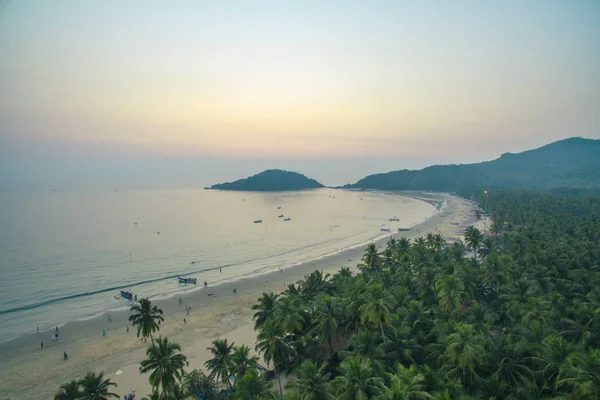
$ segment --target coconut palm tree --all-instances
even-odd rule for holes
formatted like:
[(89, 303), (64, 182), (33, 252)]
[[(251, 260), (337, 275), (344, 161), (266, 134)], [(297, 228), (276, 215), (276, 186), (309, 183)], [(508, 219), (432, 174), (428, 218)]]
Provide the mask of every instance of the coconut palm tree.
[(367, 287), (367, 291), (364, 296), (365, 302), (359, 309), (361, 323), (364, 324), (368, 321), (374, 324), (379, 325), (384, 342), (387, 347), (385, 335), (383, 328), (384, 323), (389, 323), (390, 319), (390, 298), (386, 296), (381, 285), (375, 283)]
[(339, 301), (336, 299), (326, 295), (317, 299), (317, 303), (312, 317), (314, 325), (312, 332), (318, 335), (318, 336), (322, 341), (326, 341), (328, 345), (330, 358), (333, 357), (333, 346), (332, 341), (338, 337), (338, 332), (339, 328), (338, 317), (340, 310)]
[(424, 386), (425, 380), (423, 375), (417, 372), (415, 366), (411, 365), (409, 369), (399, 365), (397, 368), (396, 374), (387, 374), (389, 381), (389, 383), (384, 386), (380, 394), (375, 397), (378, 400), (423, 400), (432, 399), (433, 396), (424, 390)]
[(81, 386), (80, 381), (74, 380), (60, 386), (59, 391), (54, 397), (54, 400), (80, 400), (82, 395), (81, 390)]
[(311, 299), (315, 296), (320, 293), (327, 293), (329, 290), (330, 284), (328, 280), (330, 278), (330, 274), (323, 274), (323, 271), (316, 270), (311, 273), (306, 275), (305, 275), (304, 279), (298, 282), (302, 295), (304, 299)]
[(163, 315), (163, 311), (155, 306), (152, 306), (151, 301), (147, 299), (141, 299), (138, 304), (133, 305), (130, 309), (133, 313), (133, 314), (129, 316), (129, 320), (135, 328), (137, 326), (137, 336), (140, 337), (140, 335), (145, 338), (150, 337), (154, 347), (154, 341), (152, 333), (157, 332), (160, 330), (159, 322), (164, 321)]
[(292, 334), (300, 331), (306, 322), (301, 309), (302, 303), (300, 298), (295, 296), (292, 297), (284, 296), (276, 303), (274, 314), (274, 318), (281, 327), (283, 331)]
[(435, 286), (440, 307), (448, 311), (458, 309), (460, 306), (460, 301), (464, 293), (464, 284), (460, 278), (454, 275), (447, 275), (438, 281)]
[(370, 243), (367, 247), (362, 258), (362, 264), (360, 264), (361, 267), (368, 270), (379, 270), (380, 261), (379, 248), (374, 243)]
[(253, 316), (255, 323), (254, 329), (257, 330), (273, 315), (277, 301), (279, 295), (272, 292), (267, 293), (263, 293), (261, 297), (257, 301), (259, 303), (252, 306), (252, 310), (256, 311)]
[(156, 342), (157, 346), (149, 346), (146, 352), (147, 359), (141, 362), (140, 373), (145, 373), (150, 372), (149, 381), (155, 391), (160, 388), (163, 393), (168, 393), (177, 382), (181, 382), (184, 374), (183, 367), (187, 365), (187, 360), (186, 356), (180, 353), (181, 347), (178, 343), (169, 342), (167, 338), (161, 338), (159, 337)]
[(246, 372), (246, 371), (252, 368), (256, 368), (258, 365), (258, 357), (254, 356), (250, 356), (250, 348), (244, 345), (238, 347), (234, 347), (233, 352), (231, 355), (231, 360), (233, 366), (231, 372), (235, 378), (234, 385)]
[(332, 386), (336, 395), (337, 399), (346, 400), (365, 400), (370, 398), (379, 393), (382, 387), (382, 379), (374, 375), (373, 370), (368, 359), (364, 359), (359, 356), (345, 359), (339, 367), (340, 376), (337, 376), (332, 382)]
[(470, 249), (472, 249), (474, 256), (481, 245), (484, 238), (480, 230), (470, 225), (465, 232), (465, 242)]
[(331, 400), (336, 398), (329, 391), (328, 383), (329, 383), (331, 374), (326, 371), (328, 363), (324, 363), (319, 367), (310, 360), (306, 360), (296, 369), (295, 373), (298, 380), (288, 382), (286, 388), (296, 390), (299, 394), (301, 400)]
[(482, 337), (473, 328), (470, 324), (460, 322), (453, 324), (453, 332), (445, 338), (446, 349), (443, 354), (443, 359), (447, 362), (444, 366), (450, 375), (460, 376), (464, 380), (472, 380), (475, 375), (475, 369), (483, 363), (483, 358), (485, 351)]
[(92, 373), (88, 373), (81, 379), (80, 383), (82, 390), (80, 400), (108, 400), (112, 398), (120, 399), (118, 395), (109, 391), (111, 386), (117, 387), (116, 383), (111, 382), (110, 379), (104, 379), (104, 373), (102, 372), (98, 374)]
[(216, 379), (221, 382), (229, 384), (230, 388), (233, 389), (230, 378), (234, 365), (232, 357), (234, 345), (234, 343), (228, 344), (227, 339), (217, 339), (212, 342), (213, 346), (206, 349), (212, 354), (212, 358), (205, 362), (205, 365), (209, 372), (209, 378)]
[(282, 396), (283, 392), (279, 372), (281, 367), (286, 366), (292, 354), (292, 349), (288, 341), (284, 336), (282, 328), (277, 324), (272, 321), (263, 326), (257, 336), (256, 350), (262, 355), (267, 363), (273, 363), (275, 373), (278, 379), (280, 393)]
[(260, 376), (257, 369), (253, 368), (247, 371), (237, 384), (236, 390), (231, 397), (235, 400), (268, 400), (275, 399), (275, 396), (272, 390), (273, 385), (271, 381), (267, 381), (264, 377)]

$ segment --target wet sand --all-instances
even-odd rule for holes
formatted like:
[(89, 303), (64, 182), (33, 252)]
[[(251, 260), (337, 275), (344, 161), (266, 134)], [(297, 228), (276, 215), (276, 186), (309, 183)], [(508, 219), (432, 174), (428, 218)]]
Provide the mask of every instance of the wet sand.
[[(87, 320), (72, 322), (59, 327), (59, 341), (51, 341), (54, 329), (31, 333), (5, 343), (0, 344), (0, 392), (2, 399), (51, 399), (61, 384), (80, 377), (88, 371), (101, 372), (119, 385), (113, 390), (122, 397), (135, 390), (140, 398), (150, 392), (147, 374), (139, 375), (139, 362), (145, 358), (145, 350), (150, 343), (141, 343), (132, 327), (126, 332), (129, 310), (112, 311), (110, 323), (107, 314)], [(165, 321), (161, 325), (160, 334), (180, 344), (190, 364), (188, 369), (201, 368), (209, 356), (206, 349), (215, 338), (226, 338), (237, 345), (245, 344), (253, 349), (256, 337), (253, 327), (251, 307), (264, 291), (281, 292), (288, 283), (295, 282), (316, 269), (332, 274), (342, 267), (356, 267), (365, 251), (363, 246), (283, 270), (216, 286), (189, 292), (178, 297), (154, 301), (164, 312)], [(429, 232), (441, 233), (445, 237), (459, 237), (459, 232), (468, 225), (476, 224), (481, 230), (483, 223), (473, 221), (472, 204), (466, 200), (448, 195), (446, 206), (432, 217), (408, 231), (390, 236), (414, 238)], [(435, 196), (411, 193), (411, 197), (430, 199)], [(378, 240), (377, 245), (384, 247), (388, 238)], [(63, 352), (68, 352), (69, 360), (63, 362)], [(186, 315), (186, 304), (192, 305), (190, 313)], [(40, 341), (44, 341), (44, 349), (40, 348)], [(104, 328), (107, 336), (101, 336)], [(237, 288), (237, 296), (232, 292)], [(179, 297), (183, 300), (180, 306)]]

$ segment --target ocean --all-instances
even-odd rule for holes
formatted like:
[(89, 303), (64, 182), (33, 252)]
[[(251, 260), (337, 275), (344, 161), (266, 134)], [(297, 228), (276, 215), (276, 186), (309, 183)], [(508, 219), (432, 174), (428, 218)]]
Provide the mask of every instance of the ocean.
[[(127, 190), (87, 190), (1, 193), (0, 202), (0, 342), (25, 333), (33, 333), (39, 325), (42, 330), (71, 321), (90, 318), (110, 310), (128, 307), (128, 301), (115, 298), (121, 289), (130, 289), (140, 297), (158, 298), (173, 296), (186, 290), (202, 290), (204, 280), (211, 286), (292, 266), (364, 244), (388, 234), (380, 229), (385, 226), (393, 232), (420, 223), (436, 212), (435, 207), (423, 201), (398, 194), (327, 189), (297, 192), (260, 193), (214, 191), (195, 188)], [(178, 276), (198, 278), (198, 285), (178, 284)], [(389, 222), (391, 217), (398, 217), (399, 221)]]

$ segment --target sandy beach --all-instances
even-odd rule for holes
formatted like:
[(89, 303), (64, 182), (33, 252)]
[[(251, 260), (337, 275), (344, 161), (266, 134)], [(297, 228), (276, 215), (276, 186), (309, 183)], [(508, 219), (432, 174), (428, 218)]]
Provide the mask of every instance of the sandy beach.
[[(61, 384), (80, 377), (87, 371), (102, 372), (118, 385), (114, 391), (122, 397), (134, 390), (140, 398), (150, 392), (148, 376), (139, 374), (139, 362), (145, 358), (145, 351), (149, 343), (140, 343), (132, 326), (127, 333), (129, 310), (111, 312), (111, 322), (106, 314), (92, 319), (72, 322), (59, 327), (59, 341), (51, 340), (54, 328), (36, 333), (34, 326), (31, 333), (5, 343), (0, 344), (0, 399), (51, 399)], [(188, 357), (189, 369), (203, 369), (208, 356), (207, 348), (215, 338), (226, 338), (237, 345), (245, 344), (253, 349), (255, 344), (251, 307), (263, 291), (281, 292), (287, 284), (296, 281), (316, 269), (333, 274), (342, 267), (355, 267), (360, 260), (364, 250), (363, 246), (283, 270), (190, 292), (177, 297), (155, 301), (164, 312), (165, 321), (161, 326), (160, 334), (181, 345), (183, 354)], [(471, 224), (477, 224), (481, 230), (483, 223), (473, 221), (472, 204), (466, 200), (448, 194), (445, 207), (429, 219), (405, 232), (392, 236), (414, 238), (429, 232), (439, 232), (446, 238), (463, 236), (459, 232)], [(186, 315), (185, 307), (188, 303), (192, 307), (190, 313)], [(63, 352), (68, 352), (69, 360), (63, 362)], [(379, 240), (378, 245), (383, 247), (388, 238)], [(427, 195), (407, 194), (416, 197), (423, 198)], [(237, 296), (232, 292), (237, 288)], [(106, 336), (101, 336), (104, 328)], [(43, 340), (44, 349), (40, 344)]]

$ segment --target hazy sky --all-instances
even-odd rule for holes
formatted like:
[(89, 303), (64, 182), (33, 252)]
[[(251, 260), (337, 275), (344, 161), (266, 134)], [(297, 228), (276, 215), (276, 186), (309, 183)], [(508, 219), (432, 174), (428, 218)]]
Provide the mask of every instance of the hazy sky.
[(57, 181), (84, 176), (107, 180), (131, 178), (149, 181), (182, 178), (184, 170), (190, 179), (207, 184), (272, 167), (294, 168), (330, 184), (347, 183), (370, 173), (406, 168), (419, 168), (432, 163), (471, 162), (495, 158), (505, 151), (517, 152), (571, 136), (600, 138), (600, 0), (464, 1), (245, 1), (83, 1), (0, 1), (0, 178), (14, 182), (33, 178)]

